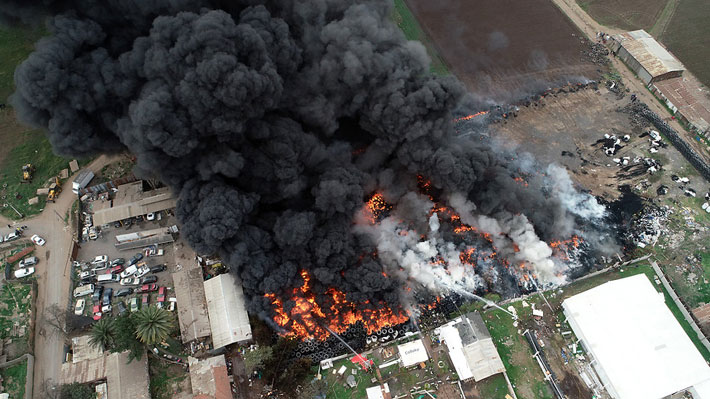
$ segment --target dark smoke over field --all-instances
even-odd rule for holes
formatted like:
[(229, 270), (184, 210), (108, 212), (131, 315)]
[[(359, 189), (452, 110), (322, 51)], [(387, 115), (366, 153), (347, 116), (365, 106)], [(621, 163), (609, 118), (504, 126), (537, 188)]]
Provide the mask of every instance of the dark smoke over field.
[[(319, 303), (328, 301), (325, 292), (335, 286), (353, 303), (386, 304), (395, 307), (402, 302), (401, 289), (408, 275), (385, 278), (382, 270), (392, 268), (391, 262), (415, 262), (443, 244), (443, 238), (408, 258), (407, 243), (386, 247), (395, 237), (387, 227), (353, 228), (367, 199), (381, 191), (406, 224), (421, 224), (435, 236), (440, 229), (423, 208), (431, 206), (418, 185), (417, 174), (429, 179), (438, 196), (461, 214), (461, 220), (495, 236), (492, 243), (535, 268), (550, 268), (547, 242), (581, 234), (594, 246), (599, 236), (578, 226), (580, 222), (601, 218), (603, 211), (592, 197), (576, 193), (563, 169), (541, 169), (526, 157), (500, 152), (490, 141), (474, 136), (456, 138), (451, 111), (461, 104), (463, 89), (454, 78), (428, 75), (429, 60), (421, 44), (407, 41), (389, 18), (390, 4), (380, 1), (186, 1), (72, 0), (51, 2), (3, 1), (0, 13), (5, 21), (27, 20), (43, 13), (49, 16), (51, 36), (39, 42), (36, 50), (15, 72), (17, 91), (12, 101), (23, 121), (47, 129), (54, 150), (61, 155), (80, 156), (128, 150), (137, 156), (139, 174), (158, 177), (179, 196), (177, 212), (185, 237), (200, 254), (220, 253), (242, 280), (254, 312), (271, 314), (272, 302), (263, 295), (270, 292), (286, 299), (304, 282), (302, 270), (311, 275), (310, 287)], [(478, 288), (496, 289), (496, 278), (480, 278)], [(436, 291), (424, 277), (415, 281)], [(513, 178), (528, 175), (529, 186)], [(370, 255), (384, 248), (383, 259)], [(410, 276), (423, 276), (418, 268)]]

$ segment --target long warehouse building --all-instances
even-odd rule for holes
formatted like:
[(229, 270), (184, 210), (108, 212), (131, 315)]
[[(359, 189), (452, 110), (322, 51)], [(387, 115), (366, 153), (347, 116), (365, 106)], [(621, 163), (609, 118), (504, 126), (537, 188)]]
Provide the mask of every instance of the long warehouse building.
[(561, 304), (567, 320), (589, 356), (594, 369), (611, 397), (617, 399), (662, 399), (686, 390), (692, 393), (694, 399), (710, 399), (710, 368), (703, 357), (690, 339), (665, 303), (663, 293), (659, 293), (644, 273), (639, 275), (608, 282), (567, 299)]

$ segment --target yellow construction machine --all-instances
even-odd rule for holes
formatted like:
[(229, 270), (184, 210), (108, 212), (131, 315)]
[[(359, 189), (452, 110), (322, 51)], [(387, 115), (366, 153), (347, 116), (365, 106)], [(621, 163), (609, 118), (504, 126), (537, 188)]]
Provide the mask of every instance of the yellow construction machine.
[(22, 179), (21, 183), (31, 183), (35, 169), (33, 165), (28, 163), (22, 166)]
[(48, 194), (47, 201), (55, 202), (61, 191), (61, 185), (58, 177), (55, 177), (55, 181), (49, 186), (49, 190)]

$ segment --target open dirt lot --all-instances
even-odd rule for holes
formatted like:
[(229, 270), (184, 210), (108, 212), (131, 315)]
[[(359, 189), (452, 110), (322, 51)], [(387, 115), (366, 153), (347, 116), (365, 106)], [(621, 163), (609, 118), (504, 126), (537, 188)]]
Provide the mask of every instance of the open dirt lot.
[(518, 90), (529, 91), (536, 81), (559, 81), (571, 76), (585, 76), (594, 80), (598, 66), (582, 59), (582, 53), (587, 47), (576, 27), (549, 0), (533, 0), (522, 2), (511, 0), (487, 0), (472, 2), (450, 0), (433, 2), (425, 0), (408, 0), (407, 3), (436, 46), (439, 53), (455, 74), (474, 92), (495, 95)]

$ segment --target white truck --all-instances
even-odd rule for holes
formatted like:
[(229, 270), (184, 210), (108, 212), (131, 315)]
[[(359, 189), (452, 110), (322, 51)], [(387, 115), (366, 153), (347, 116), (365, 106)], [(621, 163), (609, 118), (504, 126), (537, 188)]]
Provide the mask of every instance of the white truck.
[(78, 195), (80, 190), (86, 187), (94, 177), (94, 173), (90, 170), (87, 169), (79, 173), (74, 179), (72, 185), (72, 189), (73, 193)]

